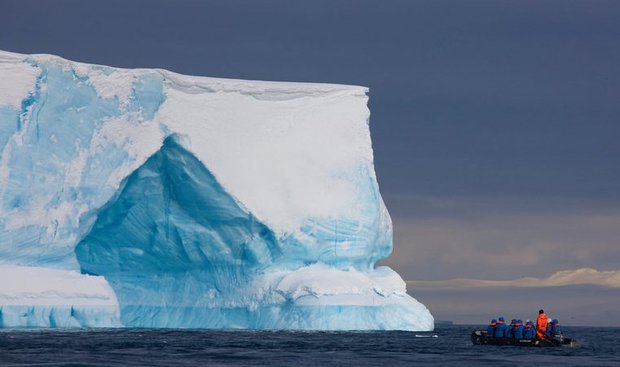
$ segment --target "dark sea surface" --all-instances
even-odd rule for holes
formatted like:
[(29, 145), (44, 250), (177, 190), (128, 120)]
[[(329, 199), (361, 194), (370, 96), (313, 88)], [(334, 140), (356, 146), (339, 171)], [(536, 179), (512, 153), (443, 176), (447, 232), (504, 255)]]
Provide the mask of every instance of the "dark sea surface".
[(44, 329), (32, 330), (0, 330), (0, 366), (7, 366), (222, 366), (261, 366), (265, 365), (288, 366), (328, 366), (467, 365), (507, 366), (511, 365), (620, 366), (620, 328), (565, 327), (565, 335), (579, 340), (577, 347), (543, 348), (505, 346), (473, 346), (469, 338), (474, 326), (438, 326), (434, 332), (324, 332), (167, 330), (155, 329), (61, 330)]

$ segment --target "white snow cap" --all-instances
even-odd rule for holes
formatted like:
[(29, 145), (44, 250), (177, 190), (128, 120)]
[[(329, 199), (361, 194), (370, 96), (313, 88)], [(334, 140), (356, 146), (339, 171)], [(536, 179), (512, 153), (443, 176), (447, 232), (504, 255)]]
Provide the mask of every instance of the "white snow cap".
[(30, 94), (34, 92), (37, 78), (40, 73), (40, 69), (27, 63), (15, 62), (24, 60), (23, 56), (10, 53), (0, 52), (0, 75), (3, 77), (0, 81), (0, 107), (12, 107), (18, 110), (20, 109), (22, 100)]
[(83, 275), (76, 272), (39, 267), (28, 267), (4, 265), (0, 267), (0, 305), (38, 305), (61, 306), (65, 305), (72, 306), (118, 306), (116, 295), (104, 277)]

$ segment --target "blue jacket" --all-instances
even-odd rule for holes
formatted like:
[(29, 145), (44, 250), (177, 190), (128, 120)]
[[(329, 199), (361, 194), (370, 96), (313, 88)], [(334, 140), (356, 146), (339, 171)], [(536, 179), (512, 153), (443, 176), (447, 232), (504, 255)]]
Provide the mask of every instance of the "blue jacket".
[(494, 337), (495, 335), (495, 330), (496, 326), (491, 324), (487, 326), (487, 335), (491, 337)]
[(524, 330), (524, 339), (530, 340), (534, 340), (536, 337), (536, 333), (535, 328), (533, 325), (529, 328), (526, 327)]
[(512, 324), (510, 325), (506, 325), (504, 332), (504, 337), (507, 338), (512, 338), (513, 336), (513, 326)]
[(495, 337), (499, 337), (498, 338), (504, 337), (505, 329), (507, 328), (505, 324), (502, 322), (498, 322), (495, 328)]
[(553, 337), (552, 330), (553, 327), (552, 324), (548, 324), (547, 328), (546, 329), (546, 333), (545, 333), (547, 338), (551, 338)]
[(554, 319), (547, 327), (546, 332), (546, 336), (551, 338), (557, 335), (562, 335), (561, 329), (560, 325), (558, 321)]
[(520, 339), (518, 340), (524, 339), (524, 334), (525, 328), (522, 324), (518, 324), (518, 326), (515, 326), (515, 327), (513, 331), (513, 335), (515, 339)]

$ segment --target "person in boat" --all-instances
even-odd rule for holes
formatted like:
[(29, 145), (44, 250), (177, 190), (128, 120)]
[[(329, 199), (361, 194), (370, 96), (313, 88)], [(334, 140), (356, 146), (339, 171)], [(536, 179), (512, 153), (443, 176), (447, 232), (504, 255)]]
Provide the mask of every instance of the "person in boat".
[(559, 321), (557, 319), (553, 320), (555, 321), (554, 327), (552, 330), (553, 335), (556, 336), (562, 336), (562, 332)]
[(513, 338), (514, 336), (514, 329), (516, 321), (516, 319), (512, 319), (510, 325), (507, 325), (504, 333), (504, 337), (507, 338)]
[(500, 338), (504, 337), (505, 330), (506, 328), (505, 321), (503, 316), (500, 316), (497, 321), (495, 328), (495, 332), (494, 336), (498, 338)]
[(495, 337), (495, 330), (497, 323), (496, 319), (492, 319), (490, 324), (487, 327), (487, 336), (491, 337)]
[(545, 339), (546, 335), (546, 332), (548, 324), (548, 317), (545, 313), (543, 309), (541, 309), (540, 308), (538, 317), (536, 323), (536, 335), (538, 339)]
[(536, 333), (534, 325), (532, 321), (531, 320), (527, 320), (525, 325), (524, 332), (524, 339), (530, 340), (534, 340), (536, 337)]
[(557, 319), (553, 319), (549, 324), (547, 327), (546, 334), (547, 338), (555, 338), (556, 336), (560, 336), (562, 335), (561, 328)]
[(553, 325), (553, 321), (550, 321), (547, 325), (545, 335), (547, 338), (551, 338), (553, 337), (552, 332)]
[(525, 328), (523, 325), (522, 320), (518, 319), (517, 321), (516, 319), (515, 325), (513, 331), (513, 337), (518, 340), (520, 340), (524, 339), (524, 332)]

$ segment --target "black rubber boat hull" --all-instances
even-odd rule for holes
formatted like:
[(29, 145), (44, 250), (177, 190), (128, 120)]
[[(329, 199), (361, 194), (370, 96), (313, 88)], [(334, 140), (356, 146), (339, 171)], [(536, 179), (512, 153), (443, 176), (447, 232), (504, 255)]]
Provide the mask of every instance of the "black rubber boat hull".
[(538, 347), (549, 347), (572, 346), (575, 344), (574, 340), (571, 338), (535, 340), (503, 338), (488, 337), (486, 331), (477, 330), (471, 333), (471, 340), (474, 345), (488, 345), (511, 346)]

